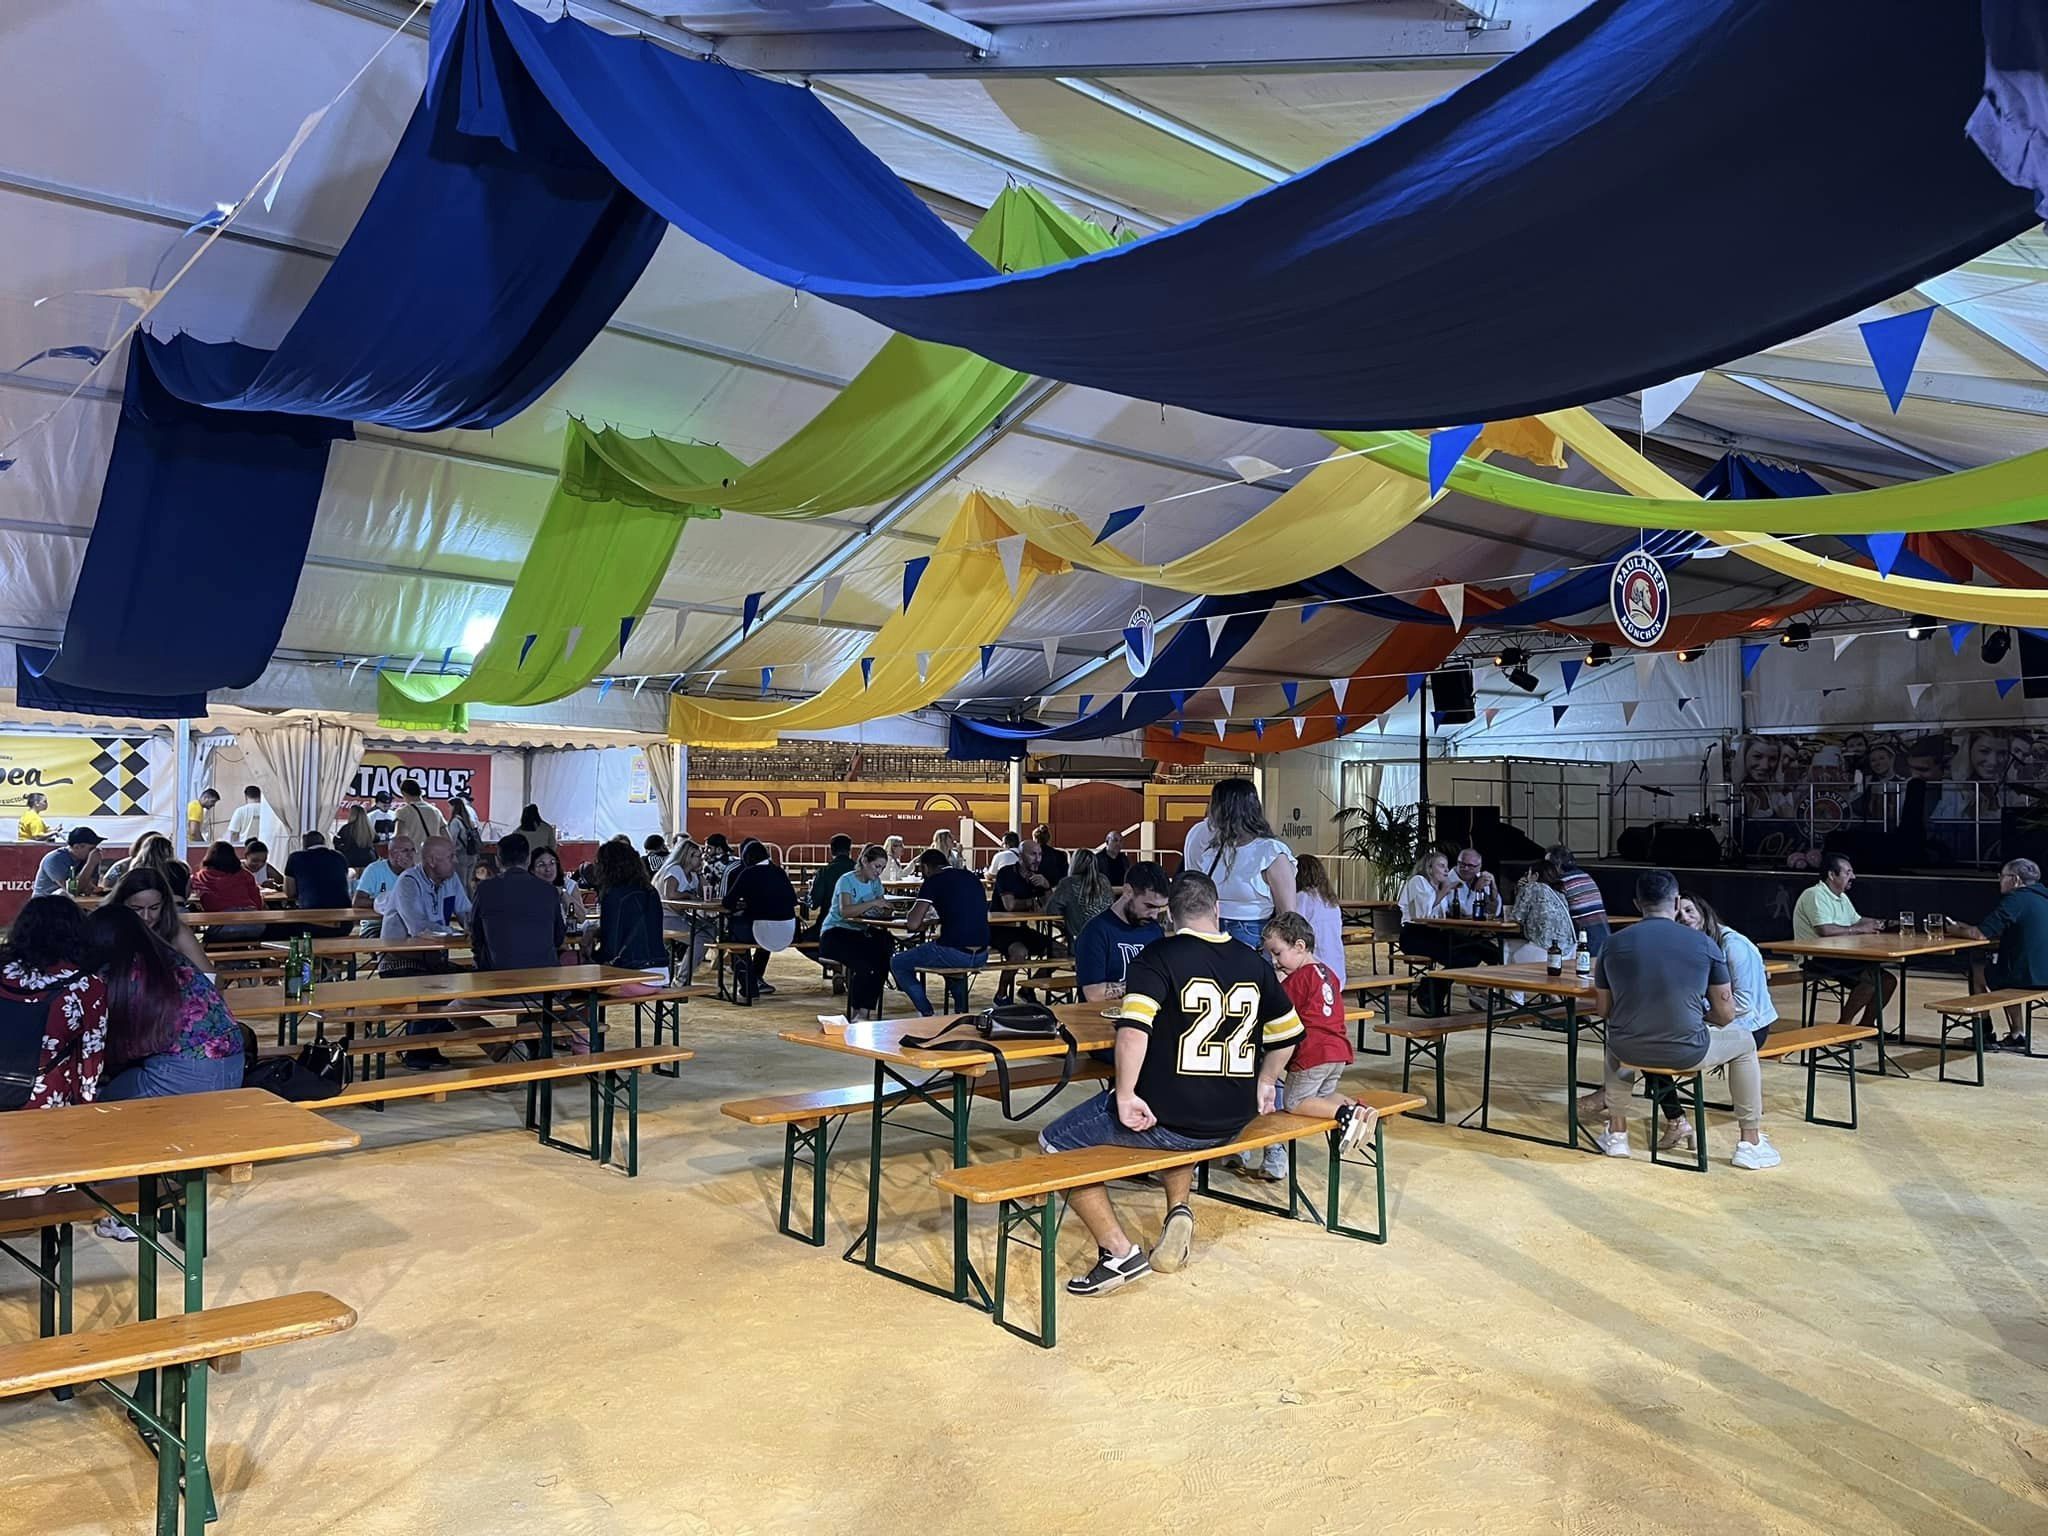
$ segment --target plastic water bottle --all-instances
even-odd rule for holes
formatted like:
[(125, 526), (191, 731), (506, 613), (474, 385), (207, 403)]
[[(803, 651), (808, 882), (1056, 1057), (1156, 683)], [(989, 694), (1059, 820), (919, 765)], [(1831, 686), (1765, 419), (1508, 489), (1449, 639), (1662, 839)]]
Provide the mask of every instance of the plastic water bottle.
[(1592, 962), (1586, 931), (1579, 930), (1577, 936), (1576, 971), (1577, 978), (1582, 985), (1590, 985), (1592, 978)]

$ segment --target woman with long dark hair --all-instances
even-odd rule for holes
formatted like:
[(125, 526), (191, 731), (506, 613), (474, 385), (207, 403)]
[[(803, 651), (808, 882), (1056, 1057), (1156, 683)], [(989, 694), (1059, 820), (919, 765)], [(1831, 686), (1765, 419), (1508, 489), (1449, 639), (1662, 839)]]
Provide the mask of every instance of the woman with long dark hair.
[(1291, 849), (1274, 837), (1251, 779), (1233, 778), (1218, 781), (1212, 788), (1207, 814), (1188, 834), (1183, 851), (1183, 870), (1206, 874), (1216, 884), (1222, 930), (1258, 951), (1264, 921), (1275, 913), (1295, 910), (1295, 865)]
[(595, 954), (596, 963), (648, 971), (665, 978), (667, 974), (666, 948), (663, 937), (661, 905), (642, 858), (627, 844), (608, 842), (599, 846), (595, 863), (595, 881), (599, 894), (599, 915)]
[(15, 917), (0, 956), (0, 1108), (38, 1109), (92, 1102), (100, 1092), (108, 1033), (107, 991), (86, 966), (88, 947), (84, 912), (66, 895), (31, 898)]
[(244, 1035), (210, 979), (157, 937), (128, 906), (108, 903), (97, 909), (86, 922), (95, 967), (106, 985), (108, 1016), (108, 1059), (113, 1069), (101, 1088), (102, 1100), (130, 1099), (233, 1089), (241, 1085), (244, 1065)]
[(124, 906), (133, 911), (156, 936), (197, 969), (210, 973), (215, 969), (191, 929), (183, 920), (169, 884), (163, 875), (151, 868), (133, 867), (114, 883), (103, 904)]
[(770, 953), (788, 948), (795, 938), (797, 904), (795, 891), (785, 871), (771, 860), (769, 847), (757, 840), (747, 839), (742, 848), (739, 869), (723, 897), (732, 942), (754, 944), (737, 979), (743, 996), (750, 1000), (761, 994), (772, 994), (776, 989), (764, 979)]
[(247, 870), (232, 844), (222, 841), (213, 844), (192, 880), (192, 895), (203, 912), (262, 911), (264, 904), (261, 890), (255, 877)]
[(334, 833), (333, 848), (343, 856), (354, 878), (377, 859), (374, 825), (367, 810), (360, 802), (350, 805), (347, 817)]

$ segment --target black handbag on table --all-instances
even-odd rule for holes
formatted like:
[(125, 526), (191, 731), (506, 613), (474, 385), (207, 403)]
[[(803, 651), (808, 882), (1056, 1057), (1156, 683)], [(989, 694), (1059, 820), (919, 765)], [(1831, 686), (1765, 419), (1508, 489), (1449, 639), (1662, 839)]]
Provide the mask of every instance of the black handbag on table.
[[(999, 1085), (1001, 1114), (1008, 1120), (1021, 1120), (1043, 1107), (1071, 1082), (1078, 1052), (1077, 1042), (1064, 1024), (1043, 1004), (1023, 1002), (993, 1004), (980, 1013), (956, 1019), (930, 1036), (902, 1036), (901, 1043), (906, 1049), (972, 1052), (992, 1056)], [(1005, 1052), (988, 1047), (1005, 1040), (1060, 1040), (1066, 1044), (1058, 1078), (1039, 1099), (1020, 1110), (1013, 1107), (1009, 1059)], [(976, 1038), (960, 1038), (954, 1033), (964, 1027), (971, 1028)]]

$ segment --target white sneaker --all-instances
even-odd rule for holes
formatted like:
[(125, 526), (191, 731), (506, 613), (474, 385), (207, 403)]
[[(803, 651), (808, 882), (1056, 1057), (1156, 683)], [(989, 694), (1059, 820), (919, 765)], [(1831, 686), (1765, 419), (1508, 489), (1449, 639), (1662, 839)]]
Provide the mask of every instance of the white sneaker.
[(1601, 1153), (1609, 1157), (1628, 1158), (1632, 1155), (1627, 1130), (1609, 1130), (1598, 1131), (1595, 1136), (1596, 1145)]
[(135, 1233), (127, 1226), (111, 1216), (101, 1216), (94, 1225), (95, 1234), (101, 1237), (125, 1243), (131, 1243), (137, 1241)]
[(1758, 1170), (1779, 1166), (1782, 1161), (1781, 1153), (1766, 1140), (1761, 1138), (1756, 1142), (1739, 1141), (1731, 1158), (1731, 1165), (1738, 1168)]

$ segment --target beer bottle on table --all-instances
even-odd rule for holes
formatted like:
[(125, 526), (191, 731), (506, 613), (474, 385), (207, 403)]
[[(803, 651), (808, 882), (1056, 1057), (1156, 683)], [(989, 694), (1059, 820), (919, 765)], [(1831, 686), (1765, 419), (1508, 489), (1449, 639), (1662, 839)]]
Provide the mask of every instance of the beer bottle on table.
[(1560, 977), (1563, 972), (1563, 952), (1559, 942), (1554, 937), (1549, 943), (1546, 968), (1548, 976), (1553, 978)]
[(1592, 962), (1586, 931), (1579, 930), (1577, 936), (1576, 973), (1578, 980), (1583, 984), (1590, 984), (1592, 979)]

